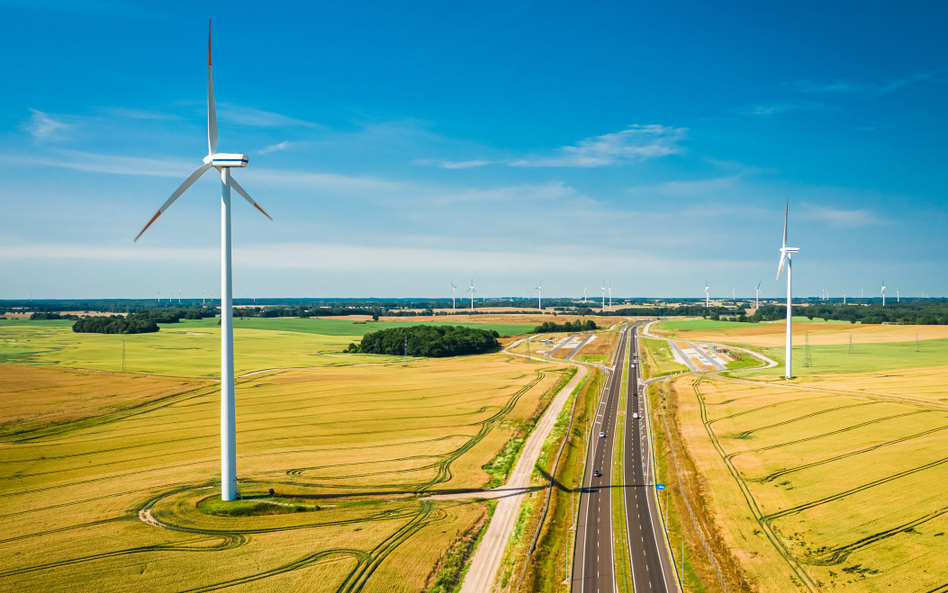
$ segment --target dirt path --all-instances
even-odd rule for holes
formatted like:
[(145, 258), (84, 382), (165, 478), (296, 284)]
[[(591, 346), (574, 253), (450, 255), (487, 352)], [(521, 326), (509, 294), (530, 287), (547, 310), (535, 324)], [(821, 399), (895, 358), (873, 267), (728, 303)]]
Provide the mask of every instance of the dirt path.
[[(589, 372), (586, 366), (577, 364), (577, 373), (556, 395), (526, 441), (520, 456), (506, 484), (491, 490), (433, 496), (433, 499), (495, 498), (499, 501), (484, 536), (471, 560), (470, 566), (462, 584), (461, 593), (485, 593), (491, 590), (498, 574), (503, 554), (519, 513), (520, 507), (529, 488), (532, 474), (542, 446), (552, 429), (570, 394)], [(558, 360), (554, 361), (534, 358), (542, 362), (564, 362)], [(511, 355), (522, 356), (509, 351)]]

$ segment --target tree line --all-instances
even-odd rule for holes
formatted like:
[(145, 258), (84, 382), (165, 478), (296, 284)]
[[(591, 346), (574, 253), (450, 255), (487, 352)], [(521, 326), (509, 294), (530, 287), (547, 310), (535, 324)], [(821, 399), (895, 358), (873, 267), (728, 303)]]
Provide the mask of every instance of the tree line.
[[(847, 305), (828, 303), (807, 306), (793, 305), (792, 314), (805, 316), (811, 320), (817, 318), (829, 320), (848, 321), (852, 323), (875, 324), (885, 323), (907, 325), (948, 325), (948, 303), (942, 302), (911, 301), (903, 303), (888, 303), (884, 308), (881, 304), (861, 305)], [(786, 305), (762, 305), (752, 316), (738, 315), (736, 321), (756, 322), (786, 319)]]
[[(72, 327), (73, 332), (78, 333), (124, 334), (150, 333), (159, 331), (158, 323), (176, 323), (183, 319), (198, 319), (215, 316), (216, 310), (204, 308), (191, 308), (189, 309), (175, 309), (164, 311), (141, 311), (124, 316), (117, 315), (107, 316), (84, 316), (76, 320)], [(75, 318), (75, 316), (60, 316), (60, 318)]]
[(351, 343), (344, 352), (396, 355), (405, 355), (407, 346), (407, 355), (415, 357), (445, 357), (483, 353), (497, 350), (500, 346), (498, 339), (499, 335), (496, 331), (458, 326), (445, 326), (419, 325), (415, 326), (391, 328), (369, 333), (364, 336), (359, 344)]
[(553, 322), (545, 322), (535, 328), (532, 333), (576, 332), (590, 331), (598, 329), (597, 325), (593, 320), (579, 321), (572, 322), (568, 321), (562, 324), (557, 324)]

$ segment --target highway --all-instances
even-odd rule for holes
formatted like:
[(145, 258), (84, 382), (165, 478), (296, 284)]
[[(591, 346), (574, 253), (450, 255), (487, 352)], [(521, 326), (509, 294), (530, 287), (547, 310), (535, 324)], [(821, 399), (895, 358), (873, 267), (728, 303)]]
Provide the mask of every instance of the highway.
[[(571, 589), (574, 593), (602, 593), (618, 591), (615, 576), (615, 541), (612, 519), (612, 496), (621, 496), (626, 507), (626, 528), (630, 551), (632, 582), (635, 592), (678, 592), (673, 565), (668, 555), (658, 508), (649, 459), (650, 447), (645, 402), (639, 391), (636, 329), (638, 324), (623, 331), (614, 368), (608, 374), (604, 393), (596, 413), (587, 454), (587, 463), (581, 491)], [(624, 439), (623, 479), (621, 484), (613, 484), (612, 477), (613, 442), (616, 436)], [(624, 435), (615, 435), (623, 371), (629, 373), (625, 430)], [(625, 351), (631, 347), (629, 366), (625, 368)], [(593, 476), (595, 471), (602, 472), (600, 477)], [(632, 419), (636, 411), (641, 419)], [(599, 433), (604, 431), (606, 438), (600, 438)]]
[[(623, 470), (625, 486), (622, 490), (625, 498), (628, 542), (632, 571), (633, 588), (637, 592), (678, 592), (674, 566), (670, 559), (660, 518), (656, 491), (650, 462), (651, 442), (648, 432), (648, 417), (645, 399), (640, 389), (637, 338), (633, 330), (631, 337), (631, 354), (628, 370), (629, 374)], [(638, 413), (639, 419), (633, 419), (633, 413)]]
[[(611, 509), (613, 492), (612, 473), (613, 445), (622, 372), (629, 328), (622, 332), (615, 367), (607, 372), (606, 387), (596, 412), (588, 445), (585, 473), (580, 491), (579, 512), (576, 528), (576, 543), (573, 564), (571, 591), (585, 593), (603, 593), (615, 591), (614, 541)], [(600, 432), (605, 432), (605, 438), (599, 438)], [(602, 473), (600, 477), (593, 476), (596, 471)]]

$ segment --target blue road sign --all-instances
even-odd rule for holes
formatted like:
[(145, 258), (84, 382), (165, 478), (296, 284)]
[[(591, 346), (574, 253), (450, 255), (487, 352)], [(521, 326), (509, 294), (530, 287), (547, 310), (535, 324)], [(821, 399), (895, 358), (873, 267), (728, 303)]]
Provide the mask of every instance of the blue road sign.
[(664, 490), (665, 488), (665, 484), (663, 483), (657, 483), (656, 485), (656, 489), (659, 490)]

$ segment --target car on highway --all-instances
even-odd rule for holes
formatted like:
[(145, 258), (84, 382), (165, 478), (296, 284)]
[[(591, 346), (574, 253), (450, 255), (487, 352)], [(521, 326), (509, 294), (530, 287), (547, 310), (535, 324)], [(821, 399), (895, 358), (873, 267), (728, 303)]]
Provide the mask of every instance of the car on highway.
[(636, 411), (634, 414), (633, 412), (633, 419), (639, 419), (639, 415)]
[(596, 477), (601, 477), (602, 475), (600, 471), (599, 470), (595, 470), (593, 476)]
[(606, 434), (605, 432), (601, 431), (600, 430), (599, 437), (601, 438), (605, 438)]

